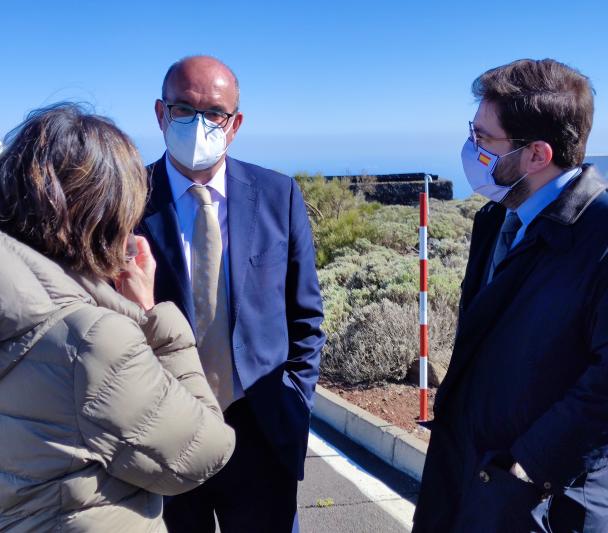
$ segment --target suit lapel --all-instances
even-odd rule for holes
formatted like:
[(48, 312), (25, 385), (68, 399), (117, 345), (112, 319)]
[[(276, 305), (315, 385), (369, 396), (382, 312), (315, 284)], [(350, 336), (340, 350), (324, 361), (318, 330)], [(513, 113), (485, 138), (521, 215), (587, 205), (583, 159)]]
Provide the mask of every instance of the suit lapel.
[(477, 294), (486, 285), (488, 265), (497, 235), (505, 215), (505, 208), (495, 203), (489, 203), (482, 209), (475, 218), (472, 233), (473, 237), (470, 248), (466, 273), (463, 281), (460, 311), (463, 313)]
[(237, 317), (249, 261), (258, 211), (258, 193), (255, 182), (255, 176), (247, 171), (239, 162), (227, 156), (226, 163), (228, 221), (228, 231), (229, 235), (231, 315), (234, 327)]
[(152, 248), (163, 257), (164, 262), (159, 261), (159, 272), (157, 272), (157, 280), (164, 280), (171, 279), (176, 288), (174, 301), (184, 310), (191, 324), (194, 324), (194, 309), (191, 288), (180, 236), (180, 227), (166, 170), (165, 156), (149, 167), (151, 183), (151, 195), (147, 210), (144, 216), (143, 223), (152, 242)]

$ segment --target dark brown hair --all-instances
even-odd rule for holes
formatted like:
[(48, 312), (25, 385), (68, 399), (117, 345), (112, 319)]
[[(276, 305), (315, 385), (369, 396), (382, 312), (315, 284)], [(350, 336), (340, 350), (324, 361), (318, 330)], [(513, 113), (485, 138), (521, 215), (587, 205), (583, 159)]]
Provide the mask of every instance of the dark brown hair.
[[(523, 59), (489, 70), (480, 76), (473, 82), (472, 91), (475, 97), (496, 104), (500, 124), (511, 139), (541, 140), (546, 142), (553, 148), (553, 162), (559, 167), (564, 169), (581, 165), (584, 159), (587, 140), (591, 129), (594, 109), (593, 98), (593, 89), (589, 79), (574, 69), (551, 59), (537, 60)], [(515, 147), (522, 146), (527, 143), (519, 141), (514, 143)]]
[(87, 112), (81, 104), (60, 103), (30, 113), (24, 122), (7, 135), (5, 148), (0, 154), (0, 229), (45, 255), (78, 271), (104, 278), (113, 278), (124, 264), (124, 242), (142, 216), (147, 194), (147, 176), (141, 159), (131, 140), (108, 119)]

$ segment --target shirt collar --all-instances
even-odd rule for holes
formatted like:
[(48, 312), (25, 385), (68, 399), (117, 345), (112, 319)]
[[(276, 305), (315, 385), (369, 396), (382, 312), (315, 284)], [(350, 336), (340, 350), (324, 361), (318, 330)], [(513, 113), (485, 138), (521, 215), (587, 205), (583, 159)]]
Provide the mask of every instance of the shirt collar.
[[(165, 158), (167, 173), (169, 180), (174, 202), (176, 202), (192, 187), (196, 185), (193, 182), (176, 169), (172, 163), (168, 154)], [(206, 185), (218, 193), (222, 198), (226, 199), (226, 182), (225, 178), (226, 164), (224, 160), (221, 166)]]
[(556, 178), (552, 180), (536, 191), (517, 208), (516, 212), (524, 227), (529, 225), (535, 217), (557, 198), (565, 187), (574, 177), (578, 175), (581, 169), (577, 167), (563, 173)]

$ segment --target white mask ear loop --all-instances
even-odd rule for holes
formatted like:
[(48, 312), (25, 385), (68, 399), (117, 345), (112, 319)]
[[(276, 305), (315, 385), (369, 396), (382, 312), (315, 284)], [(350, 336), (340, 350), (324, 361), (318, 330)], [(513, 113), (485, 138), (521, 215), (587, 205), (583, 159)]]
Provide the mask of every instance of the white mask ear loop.
[(528, 177), (529, 173), (526, 173), (514, 183), (510, 186), (511, 191), (512, 190), (522, 181), (527, 177)]
[(526, 173), (514, 183), (510, 185), (508, 190), (503, 197), (499, 202), (499, 203), (503, 203), (503, 202), (513, 191), (515, 187), (529, 175), (529, 173)]
[[(234, 122), (234, 118), (232, 122), (232, 123), (228, 128), (228, 129), (224, 131), (224, 137), (225, 147), (223, 151), (221, 153), (220, 157), (227, 153), (228, 148), (227, 135), (227, 133), (232, 129)], [(207, 135), (207, 132), (204, 134)]]
[(529, 146), (532, 143), (529, 143), (525, 145), (511, 151), (505, 154), (498, 156), (501, 158), (505, 157), (516, 152), (525, 148)]

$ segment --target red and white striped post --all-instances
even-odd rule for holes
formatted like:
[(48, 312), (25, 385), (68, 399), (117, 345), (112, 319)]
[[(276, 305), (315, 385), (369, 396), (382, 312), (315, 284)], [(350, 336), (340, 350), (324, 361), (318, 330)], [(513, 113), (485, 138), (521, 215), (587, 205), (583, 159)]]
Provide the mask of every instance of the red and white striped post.
[(419, 194), (420, 212), (419, 245), (420, 273), (419, 313), (420, 333), (420, 352), (419, 375), (420, 399), (420, 411), (419, 422), (426, 422), (428, 418), (428, 359), (429, 347), (427, 306), (428, 286), (428, 264), (427, 241), (428, 215), (428, 193), (424, 192)]

